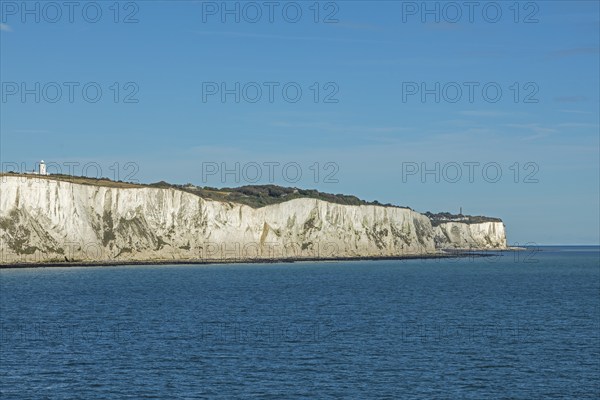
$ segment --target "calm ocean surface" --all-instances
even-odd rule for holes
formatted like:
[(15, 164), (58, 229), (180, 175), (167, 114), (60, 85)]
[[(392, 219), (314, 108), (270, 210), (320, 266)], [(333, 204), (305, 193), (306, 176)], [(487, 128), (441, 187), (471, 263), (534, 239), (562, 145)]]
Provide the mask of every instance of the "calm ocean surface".
[(418, 398), (527, 399), (550, 398), (590, 399), (600, 397), (600, 270), (599, 247), (542, 247), (539, 252), (507, 253), (499, 257), (440, 260), (378, 261), (272, 264), (17, 269), (0, 271), (0, 399), (245, 398)]

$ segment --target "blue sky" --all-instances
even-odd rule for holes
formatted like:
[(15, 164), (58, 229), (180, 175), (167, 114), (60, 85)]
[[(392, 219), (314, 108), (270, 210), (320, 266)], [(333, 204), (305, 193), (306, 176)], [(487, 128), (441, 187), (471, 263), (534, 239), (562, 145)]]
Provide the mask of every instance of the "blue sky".
[[(279, 2), (270, 18), (266, 2), (227, 2), (228, 9), (240, 8), (239, 16), (223, 13), (223, 2), (168, 1), (119, 2), (118, 16), (113, 2), (79, 2), (74, 10), (52, 8), (38, 2), (3, 2), (0, 9), (0, 78), (2, 82), (0, 156), (5, 171), (16, 163), (30, 170), (40, 158), (66, 171), (70, 162), (80, 175), (84, 165), (99, 165), (104, 176), (148, 182), (165, 181), (214, 186), (250, 185), (259, 165), (262, 178), (255, 183), (269, 183), (269, 164), (274, 183), (356, 195), (365, 199), (410, 206), (419, 211), (448, 211), (497, 216), (506, 222), (509, 243), (568, 244), (599, 244), (599, 50), (600, 14), (598, 1), (554, 1), (514, 2), (481, 2), (471, 15), (463, 2), (455, 2), (461, 15), (445, 3), (427, 2), (427, 7), (439, 14), (423, 14), (422, 2), (339, 1), (335, 2)], [(238, 162), (240, 174), (207, 174), (212, 167), (235, 170)], [(239, 103), (232, 92), (221, 99), (221, 84), (233, 91), (239, 82)], [(439, 182), (434, 173), (421, 176), (421, 168), (434, 169), (439, 165)], [(422, 84), (433, 93), (421, 97)], [(86, 169), (89, 176), (99, 175), (94, 167)], [(93, 103), (98, 86), (103, 94)], [(303, 94), (292, 102), (297, 87)], [(473, 165), (473, 178), (468, 179), (469, 165)], [(254, 24), (257, 9), (263, 16)], [(463, 176), (455, 180), (458, 165)], [(303, 177), (293, 180), (298, 169)], [(496, 87), (503, 93), (495, 99)]]

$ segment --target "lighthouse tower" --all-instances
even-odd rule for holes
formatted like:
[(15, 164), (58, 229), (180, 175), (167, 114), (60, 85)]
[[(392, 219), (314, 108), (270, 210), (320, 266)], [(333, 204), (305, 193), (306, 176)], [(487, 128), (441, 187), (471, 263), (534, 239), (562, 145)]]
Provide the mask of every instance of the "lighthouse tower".
[(47, 172), (46, 168), (46, 164), (45, 164), (44, 160), (41, 160), (39, 164), (39, 175), (48, 175)]

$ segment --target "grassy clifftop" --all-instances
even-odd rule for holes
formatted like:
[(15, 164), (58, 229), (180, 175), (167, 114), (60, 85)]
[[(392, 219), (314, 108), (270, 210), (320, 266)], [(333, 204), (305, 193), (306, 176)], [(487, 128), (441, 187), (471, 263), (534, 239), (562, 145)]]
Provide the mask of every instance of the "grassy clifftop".
[(186, 185), (175, 185), (164, 182), (159, 182), (148, 185), (152, 187), (167, 188), (172, 188), (184, 191), (209, 199), (244, 204), (254, 208), (258, 208), (295, 199), (304, 198), (309, 198), (321, 200), (336, 204), (349, 205), (376, 205), (390, 207), (397, 207), (390, 204), (382, 204), (376, 201), (370, 202), (362, 200), (355, 196), (350, 195), (325, 193), (312, 189), (304, 189), (276, 186), (278, 185), (259, 185), (245, 186), (234, 188), (219, 188), (195, 186), (190, 184)]
[[(22, 173), (16, 174), (18, 173), (7, 172), (9, 173), (0, 173), (0, 177), (14, 177), (24, 179), (29, 179), (50, 180), (61, 181), (78, 184), (86, 185), (101, 186), (119, 188), (141, 188), (146, 187), (149, 185), (120, 181), (116, 181), (106, 178), (93, 178), (82, 176), (74, 176), (61, 174), (41, 175)], [(0, 182), (4, 182), (1, 178)]]
[[(254, 208), (258, 208), (295, 199), (304, 198), (316, 199), (342, 205), (374, 205), (388, 207), (394, 207), (410, 209), (409, 207), (386, 204), (382, 204), (377, 201), (366, 201), (352, 195), (324, 193), (313, 189), (303, 189), (273, 185), (253, 185), (234, 188), (225, 188), (203, 187), (190, 184), (181, 185), (168, 183), (164, 181), (148, 184), (142, 184), (111, 180), (107, 178), (94, 178), (55, 174), (43, 176), (30, 174), (1, 173), (0, 176), (12, 176), (16, 177), (64, 181), (78, 184), (122, 188), (158, 188), (179, 190), (196, 195), (202, 198), (219, 201), (243, 204)], [(503, 222), (498, 218), (481, 216), (459, 215), (448, 213), (436, 213), (426, 212), (425, 214), (430, 220), (434, 227), (446, 222), (460, 222), (470, 224), (486, 222)]]
[(326, 201), (331, 203), (347, 205), (373, 205), (406, 208), (389, 204), (382, 204), (377, 201), (370, 202), (351, 195), (325, 193), (312, 189), (304, 189), (285, 187), (274, 185), (261, 185), (245, 186), (234, 188), (223, 188), (205, 187), (188, 184), (182, 185), (169, 183), (164, 181), (148, 184), (142, 184), (111, 180), (107, 178), (94, 178), (55, 174), (51, 175), (16, 174), (8, 173), (0, 176), (11, 176), (24, 178), (56, 180), (85, 185), (101, 186), (119, 188), (158, 188), (180, 190), (193, 194), (206, 199), (243, 204), (255, 208), (261, 207), (301, 198), (311, 198)]
[(474, 224), (488, 222), (502, 222), (502, 220), (498, 218), (482, 216), (474, 216), (458, 214), (453, 214), (445, 212), (443, 213), (435, 213), (428, 212), (424, 213), (431, 221), (433, 227), (438, 226), (443, 223), (450, 222), (459, 222), (469, 224)]

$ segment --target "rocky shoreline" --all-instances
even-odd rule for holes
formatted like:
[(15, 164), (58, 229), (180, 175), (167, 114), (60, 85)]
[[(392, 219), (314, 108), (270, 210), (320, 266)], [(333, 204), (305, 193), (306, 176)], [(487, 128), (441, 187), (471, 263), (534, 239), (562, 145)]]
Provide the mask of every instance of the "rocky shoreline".
[(392, 256), (366, 257), (343, 257), (321, 258), (314, 257), (302, 258), (251, 258), (229, 259), (207, 259), (185, 260), (162, 260), (128, 261), (119, 260), (98, 262), (94, 261), (84, 262), (80, 261), (68, 262), (51, 262), (37, 263), (31, 262), (7, 264), (0, 264), (0, 269), (35, 268), (58, 267), (99, 267), (122, 266), (151, 265), (215, 265), (238, 264), (269, 264), (286, 263), (313, 262), (345, 262), (368, 261), (393, 260), (414, 260), (468, 258), (493, 257), (498, 255), (493, 253), (502, 253), (527, 250), (524, 248), (508, 248), (500, 250), (473, 250), (463, 249), (445, 253)]

